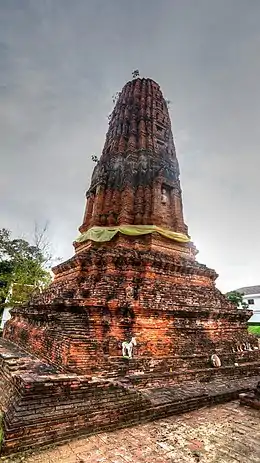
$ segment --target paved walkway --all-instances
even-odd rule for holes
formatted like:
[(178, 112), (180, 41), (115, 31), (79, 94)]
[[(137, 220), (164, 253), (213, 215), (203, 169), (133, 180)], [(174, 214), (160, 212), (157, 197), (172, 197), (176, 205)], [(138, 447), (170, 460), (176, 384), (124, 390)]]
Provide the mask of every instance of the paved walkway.
[(260, 463), (260, 412), (246, 407), (240, 407), (237, 401), (226, 404), (191, 412), (181, 416), (175, 416), (155, 422), (112, 432), (72, 441), (64, 445), (29, 455), (23, 455), (14, 458), (6, 457), (4, 462), (45, 463), (192, 463)]

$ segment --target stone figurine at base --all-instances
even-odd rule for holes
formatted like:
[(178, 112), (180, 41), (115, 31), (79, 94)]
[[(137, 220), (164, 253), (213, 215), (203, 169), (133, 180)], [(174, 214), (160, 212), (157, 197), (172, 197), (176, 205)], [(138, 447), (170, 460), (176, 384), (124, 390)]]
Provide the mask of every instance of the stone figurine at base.
[(132, 358), (133, 354), (133, 346), (136, 346), (137, 344), (136, 339), (133, 337), (132, 337), (130, 342), (123, 342), (122, 345), (122, 356), (125, 357)]
[(213, 367), (217, 368), (221, 367), (221, 361), (219, 357), (217, 356), (219, 355), (213, 354), (211, 356), (211, 363)]

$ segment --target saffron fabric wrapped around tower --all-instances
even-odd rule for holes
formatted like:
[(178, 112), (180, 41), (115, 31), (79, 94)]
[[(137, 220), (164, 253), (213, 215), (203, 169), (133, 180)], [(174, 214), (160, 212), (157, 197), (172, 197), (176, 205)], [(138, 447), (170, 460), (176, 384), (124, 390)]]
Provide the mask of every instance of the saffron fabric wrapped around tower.
[[(178, 412), (210, 403), (237, 397), (239, 392), (249, 389), (256, 383), (260, 365), (257, 339), (247, 333), (247, 321), (251, 314), (249, 310), (238, 310), (215, 286), (216, 272), (195, 261), (196, 249), (190, 239), (187, 226), (184, 222), (179, 172), (167, 106), (158, 84), (152, 80), (137, 78), (127, 83), (120, 94), (111, 117), (102, 155), (94, 168), (79, 236), (75, 242), (75, 256), (54, 268), (55, 280), (43, 294), (34, 296), (26, 307), (16, 307), (6, 325), (0, 348), (1, 407), (4, 413), (3, 427), (4, 437), (3, 449), (6, 453), (33, 445), (33, 438), (40, 445), (75, 435)], [(128, 346), (131, 340), (131, 358), (122, 357), (122, 347)], [(167, 403), (164, 392), (165, 386), (168, 391)]]

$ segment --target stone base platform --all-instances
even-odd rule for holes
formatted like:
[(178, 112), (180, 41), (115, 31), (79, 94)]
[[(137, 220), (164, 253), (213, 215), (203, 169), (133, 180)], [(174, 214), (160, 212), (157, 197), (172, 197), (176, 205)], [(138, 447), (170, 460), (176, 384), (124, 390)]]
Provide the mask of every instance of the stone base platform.
[(245, 405), (255, 409), (260, 410), (260, 402), (259, 398), (256, 398), (254, 393), (252, 392), (248, 393), (242, 393), (239, 395), (240, 403), (241, 405)]
[(259, 349), (252, 351), (248, 351), (232, 353), (228, 352), (219, 354), (221, 358), (222, 366), (219, 368), (213, 368), (208, 354), (179, 355), (163, 357), (149, 357), (143, 356), (130, 359), (119, 357), (107, 356), (105, 365), (96, 369), (95, 373), (98, 377), (113, 378), (123, 377), (127, 381), (139, 388), (148, 387), (155, 387), (160, 384), (177, 384), (186, 381), (198, 380), (202, 382), (206, 382), (223, 376), (235, 378), (236, 377), (246, 376), (250, 364), (250, 371), (251, 375), (256, 375), (260, 374), (260, 366)]
[(246, 394), (244, 393), (240, 394), (239, 399), (240, 397), (240, 403), (241, 405), (245, 405), (255, 409), (260, 410), (260, 381), (259, 381), (254, 390)]
[(208, 368), (208, 381), (205, 369), (202, 374), (188, 374), (187, 370), (182, 375), (180, 384), (176, 375), (181, 375), (181, 371), (168, 373), (159, 381), (160, 374), (150, 375), (149, 382), (141, 381), (141, 375), (132, 374), (114, 378), (91, 377), (65, 373), (43, 362), (3, 339), (0, 343), (0, 403), (3, 414), (2, 429), (2, 454), (8, 454), (36, 447), (69, 440), (79, 435), (95, 433), (105, 430), (110, 430), (196, 409), (204, 406), (236, 399), (240, 393), (250, 391), (255, 387), (259, 377), (260, 363), (254, 362), (245, 363), (235, 368), (228, 366), (216, 370)]

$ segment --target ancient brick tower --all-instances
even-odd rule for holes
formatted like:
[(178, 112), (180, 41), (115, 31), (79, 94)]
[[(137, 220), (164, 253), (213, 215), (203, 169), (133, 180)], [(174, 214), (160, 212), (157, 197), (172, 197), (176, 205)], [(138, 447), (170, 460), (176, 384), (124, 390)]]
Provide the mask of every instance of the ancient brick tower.
[[(189, 237), (187, 227), (184, 222), (179, 172), (167, 106), (158, 84), (152, 80), (138, 78), (126, 84), (119, 96), (110, 120), (104, 149), (93, 173), (79, 238), (75, 242), (75, 256), (54, 268), (55, 278), (49, 289), (42, 294), (34, 297), (28, 306), (14, 308), (11, 320), (7, 323), (0, 349), (0, 386), (14, 395), (5, 394), (2, 404), (5, 415), (5, 449), (22, 448), (31, 443), (30, 436), (25, 439), (19, 432), (20, 421), (26, 429), (33, 425), (36, 439), (45, 444), (58, 434), (63, 438), (76, 428), (78, 433), (130, 420), (135, 421), (152, 416), (157, 416), (194, 407), (195, 393), (198, 406), (213, 400), (227, 400), (248, 387), (259, 372), (259, 353), (256, 338), (247, 334), (247, 321), (252, 312), (236, 309), (215, 287), (216, 272), (195, 261), (196, 250)], [(172, 387), (171, 407), (160, 402), (161, 396), (152, 392), (155, 385), (161, 388)], [(129, 341), (133, 336), (136, 340), (133, 359), (122, 358), (122, 341)], [(42, 404), (49, 400), (47, 410), (39, 417), (34, 409), (36, 396)], [(190, 407), (187, 397), (187, 386), (182, 400), (182, 383), (193, 381), (190, 391)], [(99, 398), (103, 395), (106, 408), (112, 403), (113, 415), (105, 413)], [(217, 354), (222, 362), (216, 369), (211, 362), (211, 354)], [(34, 410), (28, 419), (23, 416), (24, 405)], [(68, 409), (73, 423), (62, 427), (61, 423), (68, 418)], [(106, 391), (113, 383), (113, 391), (107, 400)], [(200, 385), (210, 383), (210, 392)], [(214, 384), (221, 379), (221, 388)], [(88, 407), (91, 402), (91, 415)]]
[(91, 185), (87, 195), (87, 205), (83, 223), (80, 229), (82, 233), (94, 226), (137, 225), (156, 225), (185, 235), (188, 231), (183, 219), (181, 192), (179, 177), (179, 168), (176, 156), (167, 106), (159, 87), (155, 82), (149, 79), (137, 79), (125, 85), (119, 97), (111, 118), (104, 148), (100, 161), (94, 170)]

